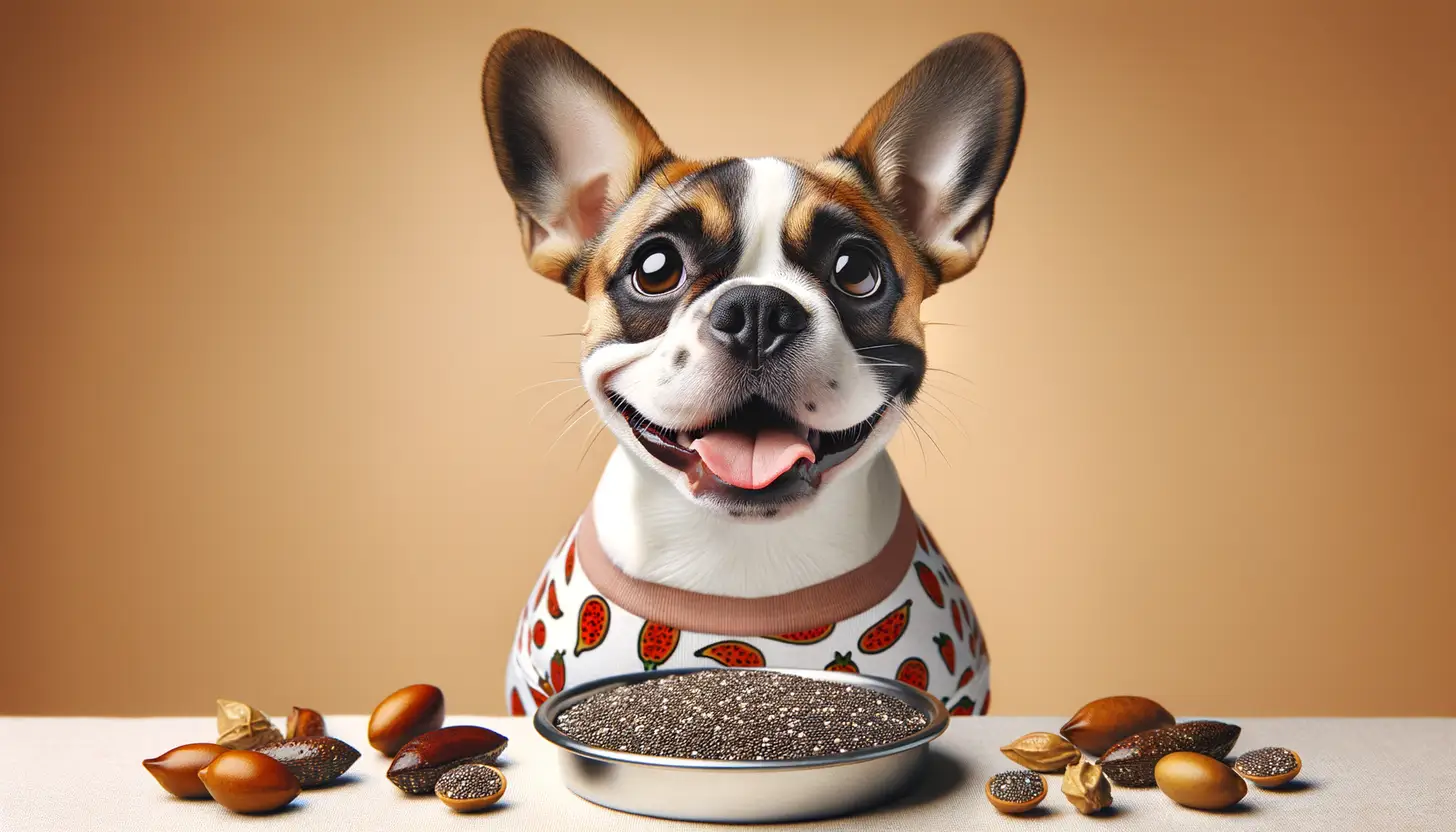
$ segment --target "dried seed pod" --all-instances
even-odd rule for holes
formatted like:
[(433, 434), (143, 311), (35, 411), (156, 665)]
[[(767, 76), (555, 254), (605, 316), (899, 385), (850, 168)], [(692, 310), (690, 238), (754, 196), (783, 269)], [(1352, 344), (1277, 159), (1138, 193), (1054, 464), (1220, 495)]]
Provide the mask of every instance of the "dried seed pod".
[(283, 739), (283, 735), (277, 729), (266, 714), (242, 702), (217, 699), (217, 727), (219, 734), (218, 744), (230, 749), (247, 750), (263, 744)]
[(506, 746), (507, 738), (493, 731), (479, 726), (453, 726), (424, 733), (407, 743), (394, 757), (387, 772), (387, 778), (400, 789), (413, 794), (427, 794), (434, 789), (440, 776), (451, 769), (466, 763), (494, 763)]
[(451, 809), (457, 812), (473, 812), (482, 810), (498, 801), (505, 794), (506, 780), (500, 771), (484, 763), (468, 763), (456, 767), (441, 775), (434, 788), (436, 796)]
[(985, 785), (985, 793), (989, 802), (999, 811), (1006, 814), (1018, 814), (1028, 811), (1040, 803), (1047, 796), (1047, 784), (1045, 778), (1038, 774), (1022, 770), (999, 773), (991, 777)]
[(1250, 751), (1240, 756), (1233, 766), (1233, 771), (1261, 788), (1276, 788), (1293, 780), (1302, 770), (1302, 761), (1297, 753), (1289, 749), (1274, 747), (1267, 747)]
[(291, 802), (301, 791), (297, 780), (285, 766), (267, 755), (252, 750), (232, 750), (224, 753), (199, 772), (199, 777), (215, 801), (236, 813), (256, 813), (273, 811)]
[(1078, 762), (1066, 767), (1062, 781), (1061, 790), (1071, 804), (1082, 814), (1089, 815), (1107, 808), (1112, 802), (1110, 785), (1100, 766), (1090, 763)]
[(1088, 755), (1101, 756), (1114, 744), (1135, 734), (1154, 729), (1175, 725), (1174, 716), (1157, 702), (1141, 696), (1113, 696), (1092, 701), (1081, 707), (1061, 729), (1060, 733)]
[(360, 758), (360, 752), (345, 742), (332, 737), (313, 736), (288, 739), (263, 745), (253, 749), (284, 764), (304, 788), (311, 788), (329, 783), (341, 776)]
[(300, 737), (326, 736), (327, 733), (323, 716), (315, 710), (294, 706), (288, 718), (285, 734), (285, 739), (292, 739)]
[(1048, 732), (1033, 732), (1025, 735), (1000, 749), (1004, 755), (1017, 764), (1036, 772), (1046, 773), (1063, 771), (1068, 765), (1081, 760), (1081, 754), (1074, 745), (1062, 737)]
[(382, 753), (392, 757), (408, 742), (417, 736), (442, 727), (445, 714), (445, 701), (442, 691), (433, 685), (415, 684), (395, 691), (377, 705), (371, 715), (368, 725), (368, 740), (370, 745)]
[(1162, 757), (1155, 766), (1155, 777), (1157, 785), (1162, 792), (1177, 803), (1191, 808), (1207, 810), (1222, 810), (1238, 802), (1247, 794), (1247, 786), (1241, 777), (1219, 760), (1194, 752), (1175, 752)]
[(1116, 743), (1098, 761), (1110, 779), (1121, 786), (1137, 787), (1154, 785), (1154, 768), (1159, 759), (1169, 754), (1182, 751), (1192, 751), (1222, 760), (1231, 750), (1240, 735), (1240, 726), (1209, 720), (1180, 723), (1171, 727), (1143, 732)]
[(193, 743), (176, 747), (154, 758), (144, 760), (143, 765), (166, 791), (178, 797), (190, 799), (209, 797), (206, 787), (198, 777), (198, 772), (228, 750), (222, 746), (210, 743)]

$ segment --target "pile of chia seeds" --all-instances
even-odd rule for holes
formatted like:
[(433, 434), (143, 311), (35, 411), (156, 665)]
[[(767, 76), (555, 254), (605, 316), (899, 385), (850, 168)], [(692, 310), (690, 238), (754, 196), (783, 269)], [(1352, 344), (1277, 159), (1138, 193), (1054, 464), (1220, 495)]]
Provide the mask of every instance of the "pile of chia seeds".
[(1024, 770), (1018, 770), (999, 773), (993, 776), (989, 783), (989, 790), (992, 796), (1003, 801), (1016, 804), (1029, 802), (1041, 796), (1045, 788), (1041, 776)]
[(460, 800), (472, 800), (489, 797), (500, 792), (503, 787), (502, 777), (497, 770), (485, 764), (468, 763), (454, 768), (440, 777), (435, 789), (436, 794), (444, 798)]
[(590, 746), (652, 756), (720, 760), (792, 760), (838, 754), (889, 744), (905, 738), (927, 726), (925, 716), (899, 700), (862, 687), (767, 671), (708, 670), (685, 674), (669, 675), (596, 693), (558, 715), (554, 724), (566, 735)]

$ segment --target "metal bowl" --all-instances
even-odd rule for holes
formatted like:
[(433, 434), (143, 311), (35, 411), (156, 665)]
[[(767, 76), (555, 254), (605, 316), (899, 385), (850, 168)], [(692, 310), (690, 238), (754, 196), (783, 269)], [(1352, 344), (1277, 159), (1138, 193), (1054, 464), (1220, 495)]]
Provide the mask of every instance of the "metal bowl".
[(634, 814), (680, 820), (741, 823), (785, 822), (840, 816), (869, 808), (903, 794), (923, 762), (930, 742), (946, 729), (950, 717), (941, 701), (899, 681), (839, 672), (799, 670), (757, 669), (746, 672), (774, 672), (867, 688), (903, 702), (926, 716), (927, 727), (895, 743), (841, 754), (793, 760), (735, 761), (657, 757), (593, 747), (566, 736), (554, 726), (557, 716), (593, 693), (666, 675), (698, 672), (702, 668), (627, 674), (603, 679), (553, 696), (538, 709), (534, 718), (535, 729), (557, 747), (563, 781), (574, 794), (599, 805)]

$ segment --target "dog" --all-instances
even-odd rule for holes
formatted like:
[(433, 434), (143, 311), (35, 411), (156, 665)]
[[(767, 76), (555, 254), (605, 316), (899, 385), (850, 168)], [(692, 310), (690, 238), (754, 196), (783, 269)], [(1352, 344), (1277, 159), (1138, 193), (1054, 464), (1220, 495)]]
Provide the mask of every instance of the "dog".
[(1020, 61), (1006, 41), (988, 34), (962, 36), (933, 49), (874, 104), (840, 147), (815, 164), (768, 157), (696, 161), (674, 155), (635, 105), (584, 57), (550, 34), (517, 29), (495, 42), (483, 67), (482, 96), (489, 140), (501, 179), (514, 204), (527, 264), (586, 303), (580, 373), (592, 405), (618, 441), (588, 508), (551, 557), (522, 613), (505, 677), (510, 712), (527, 716), (554, 692), (605, 677), (646, 670), (725, 666), (839, 670), (898, 679), (932, 693), (956, 715), (984, 714), (990, 705), (989, 655), (962, 583), (905, 496), (885, 447), (917, 395), (927, 368), (921, 302), (977, 265), (991, 232), (994, 203), (1015, 153), (1026, 95)]

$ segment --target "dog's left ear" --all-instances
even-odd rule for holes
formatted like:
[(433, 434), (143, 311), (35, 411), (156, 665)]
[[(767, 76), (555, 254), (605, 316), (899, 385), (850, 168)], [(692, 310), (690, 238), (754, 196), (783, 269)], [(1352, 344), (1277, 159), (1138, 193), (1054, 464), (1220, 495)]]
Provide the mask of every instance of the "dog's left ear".
[(965, 274), (973, 268), (984, 249), (992, 224), (994, 199), (1007, 174), (1017, 143), (1024, 105), (1024, 79), (1019, 59), (1008, 43), (993, 34), (974, 34), (946, 42), (921, 60), (872, 107), (835, 156), (852, 162), (897, 213), (906, 230), (915, 233), (939, 265), (942, 283)]
[[(597, 235), (613, 211), (635, 190), (646, 170), (672, 156), (638, 108), (594, 66), (561, 40), (543, 32), (521, 29), (502, 35), (491, 48), (482, 73), (482, 97), (488, 130), (499, 173), (516, 206), (527, 261), (535, 271), (562, 283), (585, 244)], [(567, 287), (580, 296), (580, 286)]]

